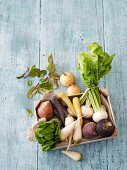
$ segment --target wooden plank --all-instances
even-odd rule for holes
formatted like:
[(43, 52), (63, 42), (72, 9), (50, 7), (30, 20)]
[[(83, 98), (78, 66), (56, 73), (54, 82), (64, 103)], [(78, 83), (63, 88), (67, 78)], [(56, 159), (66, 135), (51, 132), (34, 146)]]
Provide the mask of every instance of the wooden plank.
[[(102, 45), (104, 41), (103, 32), (103, 14), (102, 1), (92, 1), (94, 0), (86, 1), (78, 1), (74, 0), (64, 1), (60, 1), (56, 0), (52, 1), (47, 1), (41, 0), (41, 42), (40, 47), (41, 51), (40, 52), (40, 65), (44, 68), (47, 64), (47, 56), (51, 53), (55, 53), (54, 60), (59, 70), (61, 69), (61, 65), (65, 57), (65, 62), (64, 67), (65, 71), (72, 71), (76, 76), (76, 83), (81, 86), (83, 92), (85, 88), (80, 79), (79, 73), (77, 71), (77, 56), (78, 52), (86, 50), (86, 47), (90, 42), (95, 41), (100, 42)], [(84, 169), (99, 170), (97, 169), (105, 170), (107, 169), (106, 152), (107, 154), (106, 146), (106, 142), (90, 144), (82, 146), (74, 147), (74, 149), (79, 151), (83, 154), (85, 159), (81, 162), (75, 162), (67, 157), (61, 154), (61, 150), (53, 151), (47, 153), (41, 152), (39, 146), (38, 159), (38, 170), (45, 169), (49, 170), (56, 169), (54, 170), (65, 169)], [(104, 86), (104, 81), (102, 81), (100, 86)]]
[(0, 99), (1, 107), (0, 126), (1, 124), (0, 133), (0, 170), (16, 170), (20, 169), (25, 170), (37, 169), (37, 144), (28, 142), (26, 136), (27, 131), (32, 122), (34, 121), (35, 117), (29, 118), (26, 113), (26, 107), (31, 107), (32, 103), (30, 100), (26, 99), (26, 93), (28, 89), (26, 84), (26, 80), (16, 80), (16, 76), (24, 71), (25, 71), (26, 67), (35, 64), (39, 64), (39, 7), (39, 2), (35, 0), (28, 1), (24, 0), (17, 1), (13, 0), (3, 0), (0, 4), (0, 20), (0, 35), (1, 39), (0, 44), (0, 70), (1, 84), (0, 82), (1, 95)]
[(127, 36), (126, 32), (127, 28), (127, 18), (126, 14), (127, 8), (127, 3), (123, 0), (119, 1), (115, 1), (115, 0), (111, 1), (107, 0), (109, 1), (104, 1), (104, 21), (105, 43), (105, 47), (107, 51), (114, 52), (116, 53), (116, 58), (114, 59), (112, 71), (110, 75), (106, 78), (106, 82), (107, 86), (110, 90), (111, 98), (113, 106), (114, 111), (116, 115), (118, 128), (119, 130), (119, 137), (117, 140), (109, 141), (107, 143), (107, 169), (117, 170), (117, 169), (121, 170), (126, 169), (127, 165), (127, 142), (126, 133), (127, 125), (126, 121), (127, 117), (127, 108), (125, 104), (126, 102), (127, 104), (127, 90), (126, 86), (127, 78), (127, 62), (126, 58), (127, 46), (126, 47)]

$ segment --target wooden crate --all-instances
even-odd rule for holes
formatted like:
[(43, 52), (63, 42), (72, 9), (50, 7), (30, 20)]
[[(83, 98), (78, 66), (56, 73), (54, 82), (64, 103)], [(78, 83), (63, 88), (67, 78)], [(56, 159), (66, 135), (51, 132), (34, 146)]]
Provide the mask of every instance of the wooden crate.
[[(112, 121), (115, 126), (115, 130), (113, 134), (111, 135), (113, 136), (105, 137), (101, 137), (99, 136), (93, 139), (86, 139), (82, 138), (82, 141), (78, 144), (81, 145), (90, 143), (97, 142), (107, 140), (115, 138), (118, 136), (118, 130), (116, 124), (115, 117), (113, 112), (111, 103), (108, 90), (106, 89), (102, 89), (101, 91), (103, 94), (106, 100), (108, 101), (109, 107), (107, 108), (108, 110), (109, 117), (111, 121)], [(67, 142), (60, 142), (53, 150), (64, 148), (66, 148), (68, 144)], [(72, 101), (73, 97), (79, 97), (83, 94), (81, 92), (80, 94), (71, 96), (68, 96)], [(36, 106), (35, 108), (35, 112), (37, 120), (39, 120), (39, 118), (36, 111)], [(38, 100), (36, 104), (37, 106), (41, 100)], [(74, 144), (71, 144), (71, 146), (74, 146)]]

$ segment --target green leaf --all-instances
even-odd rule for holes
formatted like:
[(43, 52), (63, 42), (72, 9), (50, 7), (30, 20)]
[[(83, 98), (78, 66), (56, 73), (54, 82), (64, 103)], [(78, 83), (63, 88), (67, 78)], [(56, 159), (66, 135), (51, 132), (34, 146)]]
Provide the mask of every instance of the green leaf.
[(47, 69), (49, 72), (55, 72), (55, 65), (53, 64), (48, 64)]
[(98, 84), (99, 80), (107, 74), (108, 74), (111, 69), (111, 63), (114, 57), (114, 53), (113, 55), (110, 55), (103, 51), (102, 47), (97, 43), (95, 42), (93, 43), (92, 43), (87, 47), (91, 50), (87, 52), (80, 52), (78, 56), (78, 69), (81, 75), (81, 77), (84, 83), (87, 87), (91, 87), (98, 86)]
[(17, 79), (26, 78), (29, 74), (29, 68), (21, 75), (16, 77)]
[(60, 79), (60, 75), (54, 72), (55, 73), (49, 73), (49, 77), (54, 79), (59, 80)]
[(54, 148), (59, 141), (60, 135), (60, 123), (58, 119), (54, 118), (55, 119), (51, 119), (50, 121), (40, 123), (40, 124), (35, 132), (35, 135), (36, 139), (41, 146), (42, 150), (44, 151), (48, 151)]
[(40, 75), (40, 69), (36, 68), (36, 65), (33, 65), (30, 69), (29, 76), (32, 77), (36, 77)]
[(39, 85), (37, 84), (38, 85), (34, 86), (28, 90), (27, 95), (27, 96), (30, 100), (38, 91), (38, 89)]
[(44, 76), (48, 73), (47, 72), (46, 70), (41, 70), (39, 74), (39, 77)]
[(48, 55), (48, 62), (51, 64), (53, 64), (53, 60), (52, 53), (49, 57)]
[(33, 115), (33, 113), (31, 109), (26, 108), (26, 111), (29, 117), (32, 117)]
[(31, 86), (32, 85), (32, 81), (30, 80), (28, 80), (27, 83), (28, 86)]

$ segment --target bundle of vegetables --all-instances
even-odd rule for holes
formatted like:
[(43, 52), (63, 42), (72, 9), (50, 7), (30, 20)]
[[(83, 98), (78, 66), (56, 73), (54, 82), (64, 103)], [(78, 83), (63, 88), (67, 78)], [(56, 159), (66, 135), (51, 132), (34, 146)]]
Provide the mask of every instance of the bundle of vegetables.
[(49, 121), (45, 122), (44, 121), (40, 123), (38, 127), (35, 131), (35, 135), (36, 139), (41, 146), (42, 150), (44, 151), (48, 151), (54, 148), (59, 141), (60, 131), (60, 121), (57, 119), (55, 118)]
[[(111, 63), (115, 55), (110, 55), (103, 51), (102, 47), (97, 43), (95, 42), (93, 43), (91, 43), (88, 47), (89, 51), (87, 52), (80, 52), (78, 56), (78, 71), (80, 72), (81, 76), (83, 82), (87, 88), (86, 90), (81, 97), (80, 100), (81, 105), (83, 105), (85, 102), (85, 101), (89, 101), (89, 105), (86, 105), (87, 109), (91, 109), (90, 105), (92, 105), (93, 110), (94, 112), (93, 114), (93, 118), (94, 122), (97, 122), (103, 119), (107, 119), (108, 115), (107, 113), (102, 106), (101, 102), (100, 93), (98, 86), (99, 80), (107, 74), (108, 74), (111, 69)], [(87, 104), (88, 102), (86, 102)]]

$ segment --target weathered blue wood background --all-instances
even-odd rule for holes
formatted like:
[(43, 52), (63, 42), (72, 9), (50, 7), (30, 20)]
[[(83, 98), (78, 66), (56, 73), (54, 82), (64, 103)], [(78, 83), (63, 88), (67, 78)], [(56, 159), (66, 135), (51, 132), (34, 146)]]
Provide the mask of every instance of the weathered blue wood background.
[[(16, 0), (1, 0), (0, 3), (0, 91), (1, 89), (0, 102), (0, 170), (69, 170), (71, 169), (76, 170), (84, 169), (93, 170), (127, 170), (127, 1), (125, 0)], [(109, 88), (114, 111), (116, 115), (117, 124), (119, 129), (119, 137), (116, 139), (82, 146), (75, 148), (84, 154), (84, 160), (77, 163), (62, 155), (60, 150), (47, 153), (42, 153), (36, 143), (31, 143), (27, 141), (26, 136), (27, 130), (36, 117), (29, 118), (26, 114), (25, 109), (27, 107), (32, 107), (32, 102), (26, 99), (25, 95), (27, 90), (26, 80), (18, 81), (15, 77), (20, 73), (25, 70), (27, 66), (34, 64), (44, 69), (47, 64), (47, 57), (51, 52), (55, 55), (54, 59), (59, 69), (64, 58), (66, 58), (65, 65), (65, 70), (74, 72), (77, 79), (77, 83), (84, 89), (83, 85), (80, 80), (76, 67), (77, 53), (82, 50), (85, 50), (87, 45), (93, 41), (100, 42), (108, 52), (116, 52), (116, 57), (113, 63), (112, 73), (101, 82), (101, 86), (106, 86)]]

